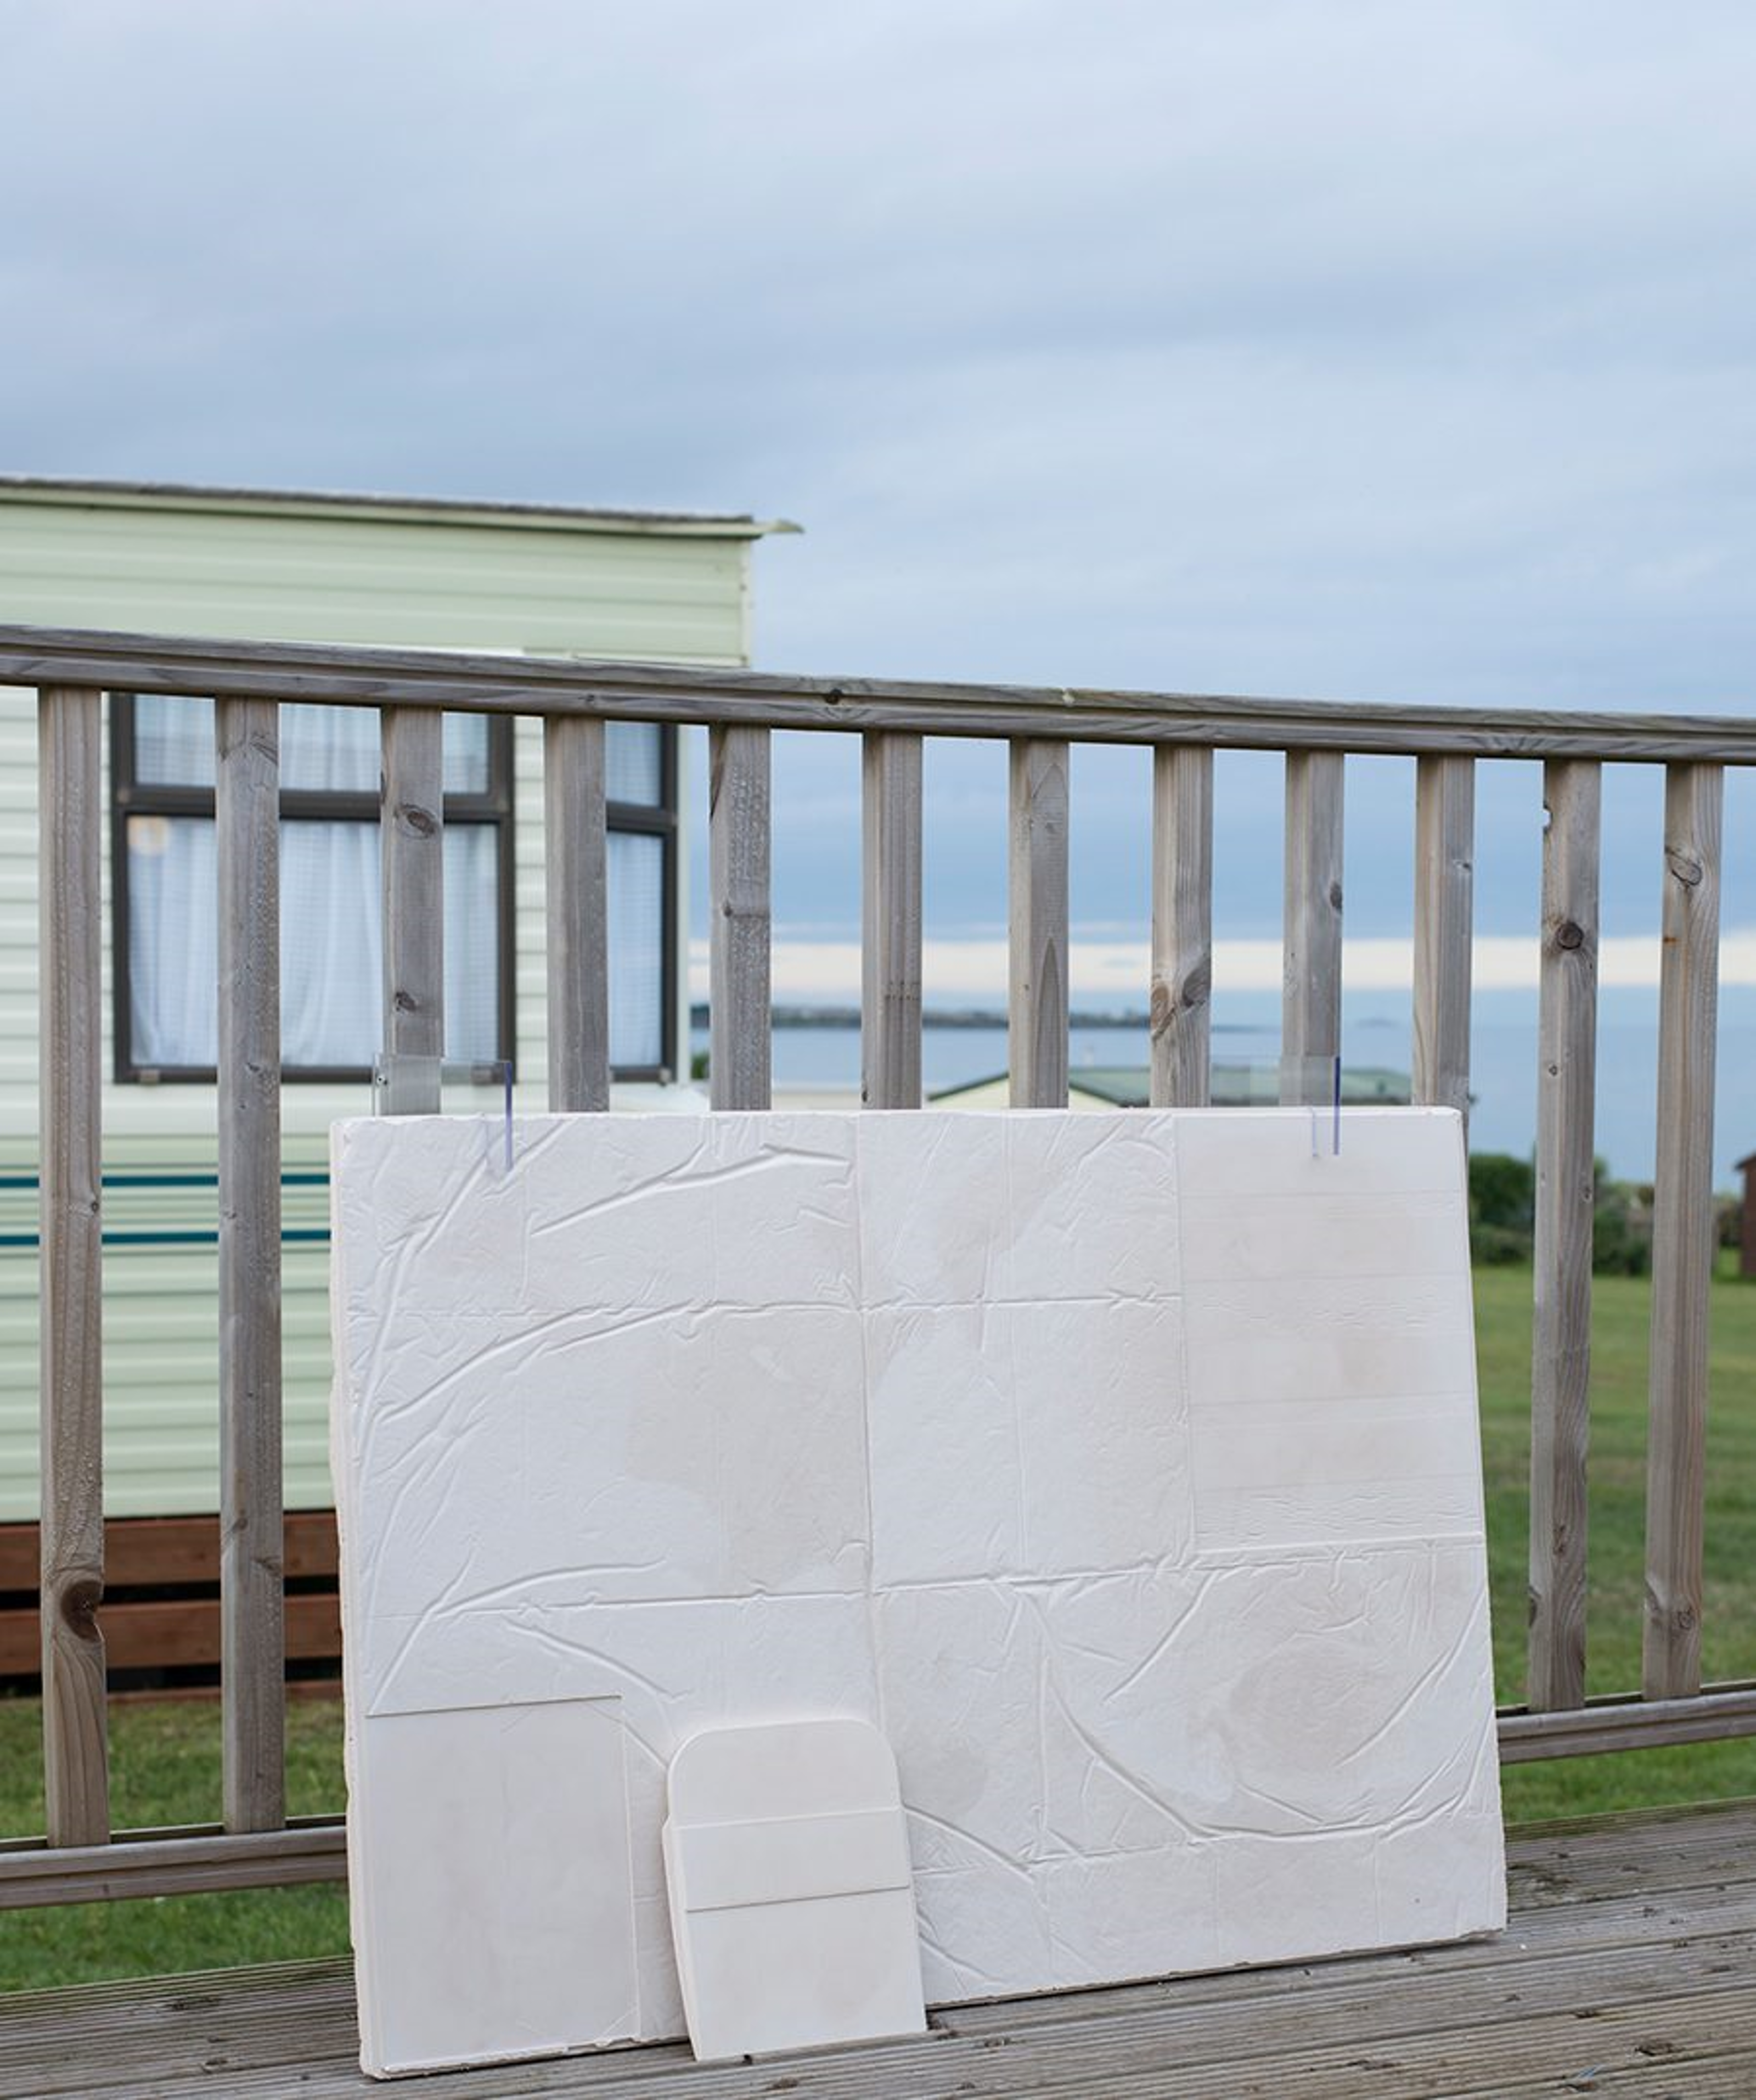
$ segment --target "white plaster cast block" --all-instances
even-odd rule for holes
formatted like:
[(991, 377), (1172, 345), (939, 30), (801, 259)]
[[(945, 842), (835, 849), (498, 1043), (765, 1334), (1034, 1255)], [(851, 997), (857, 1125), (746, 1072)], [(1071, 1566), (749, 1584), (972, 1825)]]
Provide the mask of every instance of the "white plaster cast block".
[(843, 1718), (709, 1730), (689, 1740), (671, 1762), (663, 1842), (673, 1933), (690, 2040), (704, 2061), (919, 2033), (926, 2027), (909, 1850), (894, 1757), (871, 1724)]
[(867, 1313), (866, 1372), (875, 1583), (886, 1590), (898, 1585), (979, 1580), (1025, 1573), (1019, 1409), (1010, 1348), (999, 1346), (994, 1326), (1002, 1312), (974, 1304), (932, 1307), (882, 1305)]
[(623, 1729), (613, 1699), (544, 1705), (480, 1707), (376, 1719), (354, 1733), (350, 1785), (369, 1810), (367, 1827), (349, 1832), (356, 1957), (371, 1986), (360, 1994), (363, 2064), (374, 2073), (554, 2053), (572, 2045), (583, 2027), (604, 2040), (638, 2031)]
[[(397, 2070), (680, 2032), (660, 1837), (670, 1762), (698, 1731), (830, 1717), (878, 1725), (898, 1758), (930, 2001), (1317, 1954), (1490, 1930), (1504, 1920), (1461, 1148), (1458, 1119), (1441, 1111), (1350, 1111), (1336, 1158), (1329, 1118), (1294, 1110), (1062, 1114), (542, 1118), (516, 1123), (510, 1173), (499, 1123), (427, 1118), (341, 1126), (335, 1145), (336, 1475), (341, 1521), (356, 1927), (369, 2069)], [(548, 1727), (575, 1730), (564, 1753), (530, 1761), (518, 1815), (557, 1842), (454, 1843), (452, 1887), (505, 1920), (511, 1945), (545, 1919), (525, 2000), (459, 1989), (439, 2009), (419, 1979), (455, 1961), (422, 1848), (506, 1815), (496, 1741), (538, 1742)], [(558, 2014), (542, 1996), (557, 1931), (596, 1979)]]

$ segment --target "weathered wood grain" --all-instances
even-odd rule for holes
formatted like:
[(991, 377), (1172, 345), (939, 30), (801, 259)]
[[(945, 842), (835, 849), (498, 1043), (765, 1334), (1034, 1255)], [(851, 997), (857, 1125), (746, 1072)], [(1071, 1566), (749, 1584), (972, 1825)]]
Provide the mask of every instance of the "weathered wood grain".
[[(118, 1597), (112, 1569), (104, 1606), (106, 1662), (112, 1675), (132, 1670), (161, 1670), (192, 1666), (208, 1668), (223, 1661), (224, 1642), (220, 1600), (214, 1597), (181, 1597), (150, 1600)], [(282, 1636), (287, 1657), (337, 1659), (341, 1654), (340, 1609), (334, 1588), (323, 1594), (300, 1594), (286, 1598), (282, 1615)], [(0, 1610), (0, 1675), (28, 1676), (37, 1665), (37, 1630), (34, 1612)], [(279, 1828), (266, 1817), (258, 1828)]]
[(557, 714), (863, 732), (886, 729), (943, 735), (1199, 744), (1212, 748), (1412, 755), (1433, 753), (1537, 759), (1578, 757), (1658, 762), (1756, 763), (1756, 721), (1747, 718), (1446, 707), (790, 675), (614, 662), (155, 637), (0, 624), (0, 683), (86, 685), (140, 691), (268, 697), (385, 708), (456, 708), (492, 713)]
[[(1460, 1962), (1455, 1971), (1410, 1979), (1377, 1957), (1322, 1967), (1302, 1989), (1264, 1971), (1239, 1978), (1240, 1995), (1217, 2000), (1152, 1986), (1048, 2001), (1049, 2018), (1032, 2019), (1028, 2001), (981, 2009), (1004, 2017), (966, 2032), (961, 2009), (936, 2019), (926, 2036), (790, 2058), (703, 2067), (681, 2042), (495, 2067), (490, 2089), (498, 2100), (543, 2095), (549, 2100), (754, 2100), (780, 2092), (805, 2100), (1021, 2100), (1053, 2094), (1071, 2100), (1274, 2100), (1293, 2091), (1323, 2100), (1508, 2100), (1588, 2091), (1651, 2100), (1747, 2100), (1755, 2049), (1743, 2040), (1753, 1995), (1746, 1977), (1751, 1935), (1743, 1930), (1652, 1948), (1644, 1976), (1639, 1949), (1525, 1960), (1511, 1974)], [(201, 2078), (243, 2100), (353, 2100), (361, 2088), (346, 2015), (317, 1976), (288, 1978), (285, 1995), (311, 2027), (289, 2062), (285, 2019), (249, 2017), (222, 1990), (224, 1974), (185, 1983), (183, 2060), (133, 2076), (113, 2021), (85, 2041), (88, 2085), (33, 2087), (31, 2100), (62, 2093), (127, 2092), (130, 2100), (177, 2100)], [(482, 2100), (483, 2072), (428, 2073), (433, 2100)], [(1582, 2086), (1555, 2069), (1578, 2060), (1582, 2034), (1602, 2045), (1582, 2063)]]
[(1068, 1057), (1068, 858), (1069, 750), (1064, 743), (1016, 739), (1010, 748), (1009, 1061), (1010, 1101), (1014, 1107), (1063, 1108), (1067, 1103)]
[(1619, 1750), (1738, 1738), (1756, 1734), (1756, 1691), (1740, 1687), (1670, 1700), (1605, 1699), (1582, 1706), (1547, 1712), (1502, 1714), (1498, 1724), (1502, 1763), (1516, 1763), (1560, 1756), (1594, 1755)]
[(1213, 760), (1212, 751), (1195, 747), (1161, 746), (1154, 752), (1153, 788), (1150, 1099), (1153, 1106), (1206, 1106), (1210, 1095), (1211, 1039)]
[(280, 1060), (278, 708), (271, 700), (222, 699), (215, 704), (218, 1015), (217, 1078), (221, 1501), (221, 1590), (223, 1815), (233, 1831), (272, 1829), (284, 1822), (284, 1645), (282, 1463)]
[(1327, 1103), (1333, 1093), (1335, 1061), (1340, 1054), (1342, 975), (1344, 758), (1330, 752), (1289, 752), (1286, 762), (1283, 1016), (1281, 1099), (1286, 1103)]
[(548, 1107), (552, 1113), (603, 1111), (610, 1107), (610, 1065), (605, 731), (602, 721), (584, 717), (552, 717), (544, 725), (547, 939)]
[(47, 1829), (52, 1842), (74, 1846), (103, 1843), (109, 1833), (104, 1647), (97, 1616), (103, 1587), (102, 1430), (101, 1251), (101, 695), (93, 690), (46, 686), (39, 695), (40, 1101), (41, 1578), (43, 1724)]
[[(433, 2100), (466, 2100), (488, 2078), (504, 2094), (750, 2100), (781, 2089), (807, 2100), (939, 2100), (951, 2092), (1002, 2100), (1047, 2093), (1119, 2100), (1208, 2100), (1216, 2093), (1315, 2093), (1325, 2100), (1499, 2100), (1587, 2089), (1645, 2100), (1742, 2100), (1754, 2064), (1756, 1886), (1749, 1875), (1752, 1811), (1745, 1804), (1688, 1817), (1622, 1818), (1617, 1829), (1564, 1826), (1508, 1844), (1514, 1915), (1509, 1932), (1457, 1944), (938, 2009), (925, 2036), (791, 2058), (702, 2067), (680, 2043), (429, 2076)], [(22, 1994), (0, 2001), (0, 2092), (48, 2096), (112, 2093), (174, 2100), (220, 2086), (244, 2100), (325, 2100), (359, 2091), (353, 1995), (345, 1962), (302, 1963)], [(1680, 1849), (1693, 1856), (1717, 1847), (1719, 1885), (1672, 1872)]]
[(1415, 898), (1412, 1098), (1417, 1103), (1455, 1109), (1468, 1120), (1469, 1095), (1474, 835), (1475, 762), (1466, 757), (1427, 757), (1417, 761)]
[(270, 1831), (239, 1833), (209, 1830), (165, 1835), (121, 1833), (114, 1843), (80, 1850), (0, 1849), (0, 1909), (205, 1893), (246, 1887), (289, 1886), (305, 1882), (346, 1878), (345, 1831), (340, 1819)]
[(1723, 777), (1719, 766), (1692, 765), (1670, 768), (1666, 787), (1657, 1159), (1653, 1216), (1653, 1269), (1649, 1393), (1644, 1688), (1651, 1700), (1683, 1697), (1700, 1689), (1710, 1293), (1714, 1248), (1712, 1189), (1722, 818)]
[(715, 1109), (765, 1110), (770, 1105), (772, 1089), (771, 976), (771, 786), (769, 735), (765, 729), (739, 726), (715, 728), (710, 734), (710, 1099)]
[(922, 745), (918, 735), (879, 733), (863, 739), (862, 1102), (871, 1109), (918, 1109), (922, 1101)]
[[(105, 1533), (106, 1587), (109, 1597), (130, 1586), (210, 1584), (218, 1581), (220, 1546), (219, 1519), (213, 1515), (111, 1520)], [(339, 1563), (334, 1512), (323, 1510), (288, 1511), (284, 1523), (284, 1566), (288, 1577), (334, 1577)], [(40, 1527), (32, 1522), (0, 1524), (0, 1593), (34, 1588), (40, 1567)]]
[(1595, 1130), (1601, 770), (1594, 761), (1563, 761), (1546, 767), (1541, 935), (1529, 1579), (1528, 1702), (1537, 1711), (1578, 1707), (1585, 1698), (1590, 1334), (1595, 1191)]
[(434, 708), (385, 708), (382, 723), (384, 788), (381, 818), (384, 971), (383, 1111), (391, 1114), (438, 1113), (441, 1105), (441, 1068), (444, 1048), (442, 714)]

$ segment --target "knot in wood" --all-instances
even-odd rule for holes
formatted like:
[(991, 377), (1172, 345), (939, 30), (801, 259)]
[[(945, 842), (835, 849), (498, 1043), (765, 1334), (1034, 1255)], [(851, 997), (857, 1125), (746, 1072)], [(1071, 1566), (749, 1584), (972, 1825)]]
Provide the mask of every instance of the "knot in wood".
[(97, 1638), (96, 1611), (103, 1595), (102, 1583), (89, 1578), (73, 1583), (61, 1597), (60, 1612), (64, 1623), (81, 1640), (94, 1640)]
[(1343, 907), (1343, 889), (1340, 882), (1337, 880), (1331, 884), (1327, 893), (1328, 901), (1331, 907), (1339, 912)]
[(1705, 868), (1701, 859), (1679, 849), (1667, 848), (1666, 857), (1670, 872), (1682, 885), (1692, 889), (1703, 880)]
[(407, 831), (421, 838), (429, 838), (435, 835), (438, 828), (438, 821), (431, 812), (419, 805), (403, 804), (398, 809), (398, 822)]
[(401, 1012), (413, 1012), (420, 1010), (420, 1001), (412, 994), (399, 989), (394, 994), (393, 1003), (395, 1010)]
[(1558, 946), (1564, 951), (1577, 951), (1583, 946), (1585, 938), (1583, 929), (1575, 922), (1569, 920), (1561, 923), (1556, 930), (1556, 939)]

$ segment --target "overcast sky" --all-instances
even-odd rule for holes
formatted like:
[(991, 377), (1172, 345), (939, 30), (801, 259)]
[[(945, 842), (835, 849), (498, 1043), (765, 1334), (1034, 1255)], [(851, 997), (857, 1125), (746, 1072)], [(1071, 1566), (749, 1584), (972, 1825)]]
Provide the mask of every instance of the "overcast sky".
[[(1745, 4), (1177, 4), (979, 0), (500, 1), (0, 2), (8, 115), (0, 137), (1, 470), (756, 511), (807, 527), (757, 551), (757, 661), (769, 667), (1440, 702), (1756, 712), (1756, 11)], [(789, 930), (843, 937), (858, 924), (852, 743), (781, 751), (777, 911)], [(989, 752), (931, 752), (929, 916), (946, 940), (994, 929), (1003, 915), (1003, 774)], [(1093, 942), (1136, 942), (1145, 924), (1145, 765), (1140, 753), (1076, 754), (1074, 914)], [(1388, 763), (1349, 770), (1349, 924), (1389, 942), (1408, 932), (1411, 768)], [(1220, 933), (1267, 941), (1278, 912), (1278, 770), (1271, 761), (1232, 764), (1221, 779)], [(1484, 782), (1478, 898), (1484, 931), (1511, 938), (1533, 924), (1541, 796), (1531, 768)], [(1657, 788), (1641, 773), (1611, 795), (1610, 930), (1649, 935), (1658, 898)], [(1756, 924), (1749, 799), (1734, 782), (1727, 918)]]

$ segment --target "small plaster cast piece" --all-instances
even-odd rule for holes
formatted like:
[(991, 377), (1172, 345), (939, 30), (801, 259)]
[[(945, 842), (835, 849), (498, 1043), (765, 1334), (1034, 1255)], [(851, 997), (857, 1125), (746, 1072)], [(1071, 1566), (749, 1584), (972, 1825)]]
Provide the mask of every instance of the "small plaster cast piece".
[(561, 2053), (586, 2038), (631, 2034), (637, 2018), (621, 1720), (615, 1700), (588, 1700), (381, 1717), (356, 1730), (349, 1745), (352, 1798), (367, 1804), (361, 1832), (350, 1831), (350, 1863), (360, 1893), (353, 1910), (364, 2069), (375, 2076)]
[(707, 1731), (686, 1741), (672, 1762), (662, 1844), (677, 1962), (691, 2044), (701, 2061), (922, 2033), (926, 2027), (909, 1846), (894, 1757), (878, 1730), (857, 1719), (823, 1719)]

